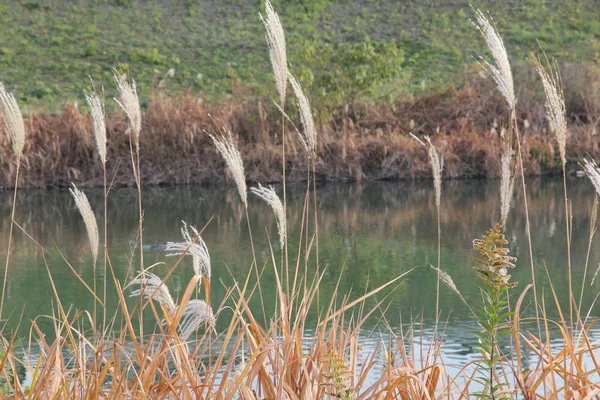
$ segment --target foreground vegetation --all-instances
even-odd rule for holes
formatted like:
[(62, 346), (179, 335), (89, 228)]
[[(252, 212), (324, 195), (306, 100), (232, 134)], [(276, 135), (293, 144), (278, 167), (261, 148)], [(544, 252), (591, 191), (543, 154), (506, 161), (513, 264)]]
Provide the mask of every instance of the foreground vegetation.
[[(277, 15), (267, 0), (263, 17), (278, 96), (276, 101), (282, 122), (286, 120), (290, 91), (294, 94), (301, 123), (296, 130), (289, 122), (279, 126), (283, 140), (267, 149), (281, 166), (283, 192), (281, 196), (272, 188), (259, 185), (248, 190), (245, 161), (229, 128), (230, 121), (214, 116), (204, 140), (214, 145), (236, 186), (247, 224), (251, 247), (246, 278), (233, 285), (221, 300), (213, 297), (210, 253), (201, 236), (204, 230), (182, 223), (182, 242), (168, 242), (165, 249), (174, 261), (160, 277), (143, 256), (144, 211), (142, 193), (145, 150), (153, 145), (145, 139), (148, 122), (142, 115), (135, 85), (119, 73), (114, 76), (119, 93), (118, 104), (126, 115), (119, 120), (128, 140), (106, 135), (108, 125), (101, 95), (91, 92), (87, 99), (93, 119), (94, 147), (71, 143), (75, 150), (97, 159), (106, 207), (111, 192), (116, 164), (129, 164), (131, 179), (137, 190), (139, 274), (128, 283), (117, 280), (106, 233), (109, 222), (105, 216), (102, 230), (84, 192), (74, 186), (70, 189), (87, 230), (94, 271), (92, 283), (84, 281), (73, 267), (72, 271), (96, 301), (92, 310), (74, 310), (55, 292), (54, 338), (48, 339), (35, 320), (31, 322), (31, 336), (19, 347), (14, 334), (4, 330), (1, 365), (5, 393), (16, 397), (47, 398), (264, 398), (312, 399), (317, 398), (486, 398), (600, 398), (598, 346), (587, 334), (596, 321), (582, 303), (583, 293), (576, 293), (572, 284), (570, 248), (572, 233), (566, 175), (569, 147), (565, 104), (557, 71), (538, 61), (537, 67), (547, 99), (546, 108), (553, 141), (559, 160), (557, 166), (564, 179), (565, 235), (569, 302), (565, 308), (556, 300), (548, 305), (536, 288), (541, 268), (534, 266), (525, 174), (531, 137), (518, 115), (512, 72), (502, 40), (483, 12), (474, 11), (475, 22), (492, 54), (482, 67), (492, 77), (506, 106), (505, 116), (495, 128), (498, 143), (495, 161), (501, 180), (501, 220), (472, 243), (477, 256), (473, 274), (481, 279), (481, 304), (467, 304), (479, 328), (472, 335), (481, 356), (454, 374), (441, 355), (439, 291), (450, 290), (460, 299), (464, 298), (441, 262), (442, 175), (453, 168), (438, 149), (443, 143), (422, 135), (409, 137), (426, 159), (434, 184), (437, 221), (438, 262), (432, 267), (437, 276), (435, 332), (428, 347), (418, 338), (401, 332), (386, 319), (385, 299), (366, 309), (365, 301), (402, 282), (409, 272), (394, 277), (355, 300), (337, 301), (337, 289), (333, 290), (330, 303), (320, 304), (321, 277), (325, 268), (319, 261), (319, 220), (315, 184), (319, 166), (327, 151), (327, 143), (317, 132), (309, 101), (295, 77), (288, 70), (284, 33)], [(0, 94), (6, 133), (10, 139), (14, 183), (17, 188), (21, 172), (36, 161), (27, 157), (26, 127), (14, 96), (1, 87)], [(259, 196), (274, 210), (278, 228), (271, 241), (270, 262), (259, 266), (253, 242), (253, 229), (248, 212), (248, 194)], [(288, 232), (286, 178), (289, 171), (289, 147), (295, 146), (295, 157), (303, 157), (302, 172), (306, 178), (306, 193), (299, 232)], [(506, 225), (515, 184), (521, 186), (528, 252), (517, 261), (506, 246), (505, 233), (514, 228)], [(360, 331), (367, 319), (379, 318), (390, 343), (382, 343), (365, 357), (361, 353)], [(172, 298), (169, 278), (187, 256), (191, 256), (193, 275), (179, 299)], [(14, 230), (24, 230), (15, 218), (17, 205), (15, 189), (0, 312), (5, 317), (4, 303)], [(273, 269), (277, 294), (274, 300), (263, 298), (260, 276), (266, 268)], [(248, 304), (257, 297), (261, 304), (274, 301), (276, 312), (265, 322)], [(581, 160), (581, 165), (600, 194), (600, 169), (591, 160)], [(108, 310), (105, 285), (110, 278), (118, 289), (118, 310)], [(525, 267), (529, 258), (531, 282), (514, 283), (508, 271)], [(525, 300), (534, 304), (533, 328), (524, 328), (522, 310)], [(589, 229), (588, 252), (592, 245), (596, 229), (597, 204), (595, 200)], [(290, 235), (298, 236), (298, 258), (289, 258)], [(230, 314), (225, 331), (214, 330), (216, 320)], [(310, 309), (318, 310), (317, 326), (306, 326)], [(151, 333), (143, 328), (148, 318), (157, 324)], [(551, 339), (564, 343), (558, 352), (550, 348)], [(550, 321), (548, 308), (557, 309), (559, 320)], [(125, 148), (126, 157), (115, 159), (114, 149)], [(525, 363), (523, 352), (530, 351), (538, 357)], [(25, 383), (17, 372), (25, 368), (30, 379)], [(559, 326), (559, 337), (554, 336), (551, 325)], [(193, 143), (193, 137), (182, 140), (183, 145)], [(152, 154), (159, 163), (164, 154)], [(315, 271), (315, 279), (309, 279), (309, 271)], [(425, 355), (416, 361), (415, 352)]]

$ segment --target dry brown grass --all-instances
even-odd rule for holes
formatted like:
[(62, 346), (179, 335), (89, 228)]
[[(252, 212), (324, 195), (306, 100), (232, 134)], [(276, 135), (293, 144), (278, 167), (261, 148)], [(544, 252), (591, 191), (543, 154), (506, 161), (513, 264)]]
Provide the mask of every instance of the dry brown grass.
[[(429, 135), (446, 161), (444, 177), (449, 178), (500, 177), (500, 127), (504, 114), (501, 98), (489, 85), (474, 77), (469, 85), (436, 95), (391, 105), (359, 104), (329, 122), (319, 124), (319, 144), (316, 171), (317, 178), (323, 180), (375, 180), (431, 178), (427, 157), (409, 137), (409, 132)], [(231, 101), (211, 106), (200, 104), (190, 95), (174, 99), (155, 96), (143, 116), (143, 133), (140, 137), (142, 182), (146, 185), (214, 183), (233, 180), (231, 176), (224, 175), (224, 163), (216, 153), (205, 131), (214, 132), (214, 120), (230, 129), (237, 142), (245, 163), (247, 179), (252, 182), (276, 182), (281, 180), (280, 119), (278, 110), (263, 100), (248, 100), (238, 103)], [(20, 184), (31, 187), (66, 186), (73, 180), (80, 186), (102, 186), (103, 178), (101, 163), (97, 160), (91, 121), (91, 117), (72, 104), (67, 104), (59, 114), (31, 114), (26, 119), (28, 135), (23, 156)], [(530, 175), (560, 174), (561, 170), (558, 146), (546, 128), (544, 107), (525, 100), (516, 109), (523, 136), (523, 159), (526, 173)], [(130, 169), (126, 117), (118, 108), (107, 109), (107, 170), (109, 181), (114, 176), (116, 185), (134, 185), (135, 181)], [(576, 162), (588, 153), (598, 152), (600, 142), (596, 133), (596, 120), (590, 115), (589, 120), (570, 123), (567, 167), (570, 174), (578, 167)], [(302, 145), (297, 138), (289, 134), (286, 139), (288, 182), (306, 180), (307, 162)], [(0, 187), (14, 186), (15, 168), (10, 144), (4, 135), (0, 133), (0, 154), (1, 160)]]

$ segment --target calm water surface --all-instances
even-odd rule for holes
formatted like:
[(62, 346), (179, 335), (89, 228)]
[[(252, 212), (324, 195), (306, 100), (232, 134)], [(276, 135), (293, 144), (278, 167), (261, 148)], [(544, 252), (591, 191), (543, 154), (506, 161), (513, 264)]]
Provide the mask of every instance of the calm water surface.
[[(432, 328), (436, 298), (436, 276), (429, 266), (437, 264), (437, 244), (434, 196), (429, 182), (410, 183), (328, 184), (317, 188), (319, 216), (319, 248), (321, 265), (326, 268), (321, 293), (321, 304), (327, 304), (341, 273), (340, 292), (355, 297), (415, 267), (399, 286), (380, 294), (377, 300), (385, 298), (386, 318), (398, 328), (417, 319), (425, 331)], [(51, 283), (52, 278), (63, 306), (81, 310), (93, 310), (92, 297), (75, 276), (65, 260), (91, 285), (93, 278), (92, 263), (84, 224), (68, 191), (22, 191), (18, 192), (16, 220), (28, 234), (15, 230), (4, 311), (12, 311), (7, 326), (25, 337), (34, 318), (47, 335), (52, 335), (51, 319), (39, 315), (51, 315), (56, 302)], [(144, 191), (144, 243), (148, 245), (180, 240), (181, 220), (200, 228), (208, 224), (203, 236), (212, 256), (213, 303), (218, 304), (234, 281), (243, 281), (248, 273), (252, 256), (243, 207), (234, 188), (212, 187), (151, 188)], [(457, 181), (444, 183), (442, 201), (442, 268), (450, 274), (467, 302), (478, 302), (479, 282), (472, 270), (473, 260), (472, 241), (494, 225), (499, 217), (498, 181)], [(550, 275), (560, 301), (566, 305), (567, 279), (564, 206), (561, 180), (529, 180), (528, 185), (534, 260), (539, 286), (547, 289)], [(114, 267), (122, 283), (129, 281), (139, 268), (137, 253), (132, 254), (137, 228), (137, 193), (131, 189), (119, 189), (111, 193), (108, 212), (109, 249)], [(441, 287), (441, 312), (446, 324), (446, 356), (458, 364), (476, 357), (471, 330), (475, 327), (468, 310), (452, 292)], [(572, 202), (573, 226), (572, 260), (575, 292), (580, 294), (588, 244), (589, 221), (594, 192), (588, 180), (569, 181), (569, 195)], [(518, 257), (512, 280), (519, 282), (516, 293), (531, 282), (522, 198), (517, 191), (506, 232), (512, 255)], [(272, 236), (273, 249), (279, 248), (276, 225), (271, 209), (251, 195), (249, 211), (259, 265), (271, 260), (267, 232)], [(297, 185), (288, 190), (290, 257), (295, 259), (305, 186)], [(600, 246), (593, 244), (589, 257), (589, 271), (585, 283), (583, 308), (586, 312), (600, 290), (600, 278), (591, 286), (592, 277), (600, 261)], [(0, 196), (0, 254), (5, 260), (13, 192), (2, 192)], [(174, 297), (181, 296), (192, 273), (190, 260), (185, 259), (167, 283)], [(272, 315), (275, 283), (272, 266), (268, 264), (261, 282), (267, 319)], [(102, 227), (103, 198), (101, 190), (86, 190)], [(372, 333), (378, 318), (365, 324), (365, 349), (381, 342), (381, 335)], [(159, 250), (147, 250), (145, 254), (146, 264), (164, 261), (170, 266), (176, 261)], [(115, 310), (117, 305), (114, 285), (109, 281), (108, 309)], [(217, 321), (217, 330), (223, 330), (230, 320), (226, 310)], [(261, 303), (256, 297), (251, 305), (257, 314), (261, 314)], [(155, 272), (163, 276), (168, 269), (162, 265)], [(550, 291), (544, 290), (547, 304), (551, 304)], [(600, 309), (592, 309), (591, 315), (600, 316)], [(98, 273), (101, 279), (103, 263), (99, 261)], [(554, 308), (549, 308), (549, 315), (555, 316)], [(531, 313), (531, 303), (524, 305)]]

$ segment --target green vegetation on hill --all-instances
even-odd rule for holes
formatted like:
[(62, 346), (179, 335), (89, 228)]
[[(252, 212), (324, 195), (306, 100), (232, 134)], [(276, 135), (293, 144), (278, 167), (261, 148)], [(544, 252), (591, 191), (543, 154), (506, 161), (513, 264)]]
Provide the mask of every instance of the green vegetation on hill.
[[(209, 101), (229, 96), (273, 95), (264, 30), (259, 18), (263, 2), (244, 0), (1, 0), (0, 20), (3, 30), (0, 40), (0, 80), (18, 95), (20, 101), (35, 109), (41, 106), (57, 107), (67, 100), (81, 100), (91, 77), (112, 95), (112, 67), (130, 72), (138, 84), (142, 98), (160, 87), (173, 93), (190, 91)], [(280, 0), (273, 3), (286, 30), (291, 69), (311, 92), (311, 97), (318, 106), (336, 106), (358, 99), (378, 99), (404, 95), (417, 95), (460, 82), (461, 72), (474, 64), (473, 55), (478, 51), (485, 53), (484, 46), (470, 19), (473, 14), (468, 0), (437, 1), (419, 0), (400, 2), (393, 0), (364, 0), (352, 2), (337, 0)], [(566, 62), (600, 63), (600, 6), (589, 0), (572, 0), (553, 2), (538, 0), (486, 1), (478, 0), (470, 3), (490, 12), (504, 38), (515, 70), (529, 63), (528, 52), (537, 49), (537, 39), (547, 53)], [(171, 78), (167, 73), (172, 67), (175, 73)]]

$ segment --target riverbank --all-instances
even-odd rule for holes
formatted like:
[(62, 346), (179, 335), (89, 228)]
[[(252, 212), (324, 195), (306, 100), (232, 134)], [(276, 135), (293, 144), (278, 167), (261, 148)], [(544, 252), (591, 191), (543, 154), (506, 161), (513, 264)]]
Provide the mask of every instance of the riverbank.
[[(316, 171), (318, 179), (324, 181), (359, 181), (429, 179), (431, 174), (426, 152), (409, 134), (430, 135), (445, 160), (444, 178), (496, 178), (499, 172), (500, 136), (505, 118), (504, 105), (489, 80), (474, 73), (463, 87), (449, 89), (441, 93), (410, 100), (373, 104), (363, 103), (333, 110), (318, 126), (319, 151)], [(223, 126), (228, 127), (236, 139), (246, 166), (246, 178), (252, 182), (281, 182), (281, 124), (279, 112), (270, 101), (263, 98), (240, 101), (230, 100), (208, 105), (191, 95), (172, 98), (156, 95), (151, 100), (143, 115), (142, 132), (140, 137), (142, 182), (147, 186), (156, 185), (222, 183), (231, 180), (208, 135)], [(91, 117), (74, 103), (67, 103), (60, 113), (33, 113), (25, 118), (27, 134), (19, 187), (62, 187), (74, 182), (82, 187), (102, 186), (102, 168), (96, 153)], [(524, 166), (527, 174), (533, 176), (560, 174), (560, 161), (554, 137), (549, 134), (544, 109), (524, 87), (518, 109), (518, 119), (522, 136)], [(600, 141), (597, 135), (598, 117), (588, 101), (580, 102), (588, 107), (578, 106), (574, 95), (566, 107), (571, 110), (570, 131), (568, 142), (568, 172), (572, 174), (579, 169), (578, 163), (584, 156), (598, 151)], [(125, 115), (107, 99), (108, 175), (119, 186), (134, 185)], [(286, 165), (288, 183), (306, 180), (306, 159), (291, 122), (286, 122)], [(9, 188), (15, 182), (12, 150), (6, 134), (0, 138), (0, 187)], [(289, 116), (299, 125), (292, 104)]]

